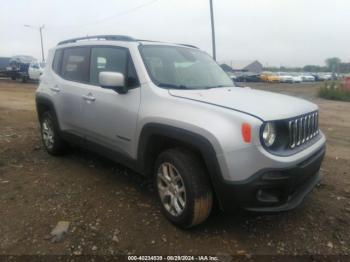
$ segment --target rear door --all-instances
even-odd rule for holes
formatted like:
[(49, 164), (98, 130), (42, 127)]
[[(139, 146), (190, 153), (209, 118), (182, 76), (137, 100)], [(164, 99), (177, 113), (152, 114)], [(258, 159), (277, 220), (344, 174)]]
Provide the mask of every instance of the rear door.
[[(84, 103), (83, 96), (85, 93), (85, 89), (89, 81), (89, 71), (90, 49), (89, 47), (73, 47), (63, 49), (61, 56), (61, 61), (60, 65), (57, 65), (57, 72), (56, 81), (54, 81), (54, 85), (50, 88), (52, 92), (56, 93), (55, 99), (55, 105), (62, 130), (81, 136), (84, 136), (82, 110), (82, 104)], [(53, 65), (55, 68), (55, 59)]]
[[(107, 46), (97, 46), (91, 48), (90, 73), (90, 85), (85, 88), (84, 93), (86, 98), (83, 105), (84, 125), (84, 131), (86, 129), (87, 139), (124, 154), (130, 155), (132, 149), (131, 145), (133, 142), (136, 130), (137, 120), (140, 103), (140, 87), (136, 72), (128, 49), (123, 47)], [(116, 72), (124, 73), (128, 90), (127, 94), (119, 94), (113, 90), (100, 87), (99, 82), (99, 73), (103, 71)]]

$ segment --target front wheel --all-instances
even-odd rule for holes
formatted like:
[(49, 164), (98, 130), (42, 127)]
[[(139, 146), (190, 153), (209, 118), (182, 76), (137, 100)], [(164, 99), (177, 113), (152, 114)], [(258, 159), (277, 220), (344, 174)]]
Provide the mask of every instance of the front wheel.
[(186, 228), (199, 224), (206, 220), (211, 211), (213, 202), (213, 195), (208, 175), (204, 166), (200, 158), (195, 154), (189, 151), (182, 149), (169, 149), (160, 154), (156, 162), (154, 179), (159, 198), (161, 203), (162, 211), (166, 218), (179, 227)]

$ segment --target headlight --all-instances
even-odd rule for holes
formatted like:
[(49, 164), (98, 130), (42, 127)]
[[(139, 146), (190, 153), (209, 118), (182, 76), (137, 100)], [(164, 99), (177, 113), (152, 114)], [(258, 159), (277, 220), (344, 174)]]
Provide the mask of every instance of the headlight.
[(272, 123), (269, 123), (265, 124), (262, 136), (263, 137), (263, 141), (267, 147), (269, 147), (275, 142), (276, 136), (276, 129), (274, 124)]

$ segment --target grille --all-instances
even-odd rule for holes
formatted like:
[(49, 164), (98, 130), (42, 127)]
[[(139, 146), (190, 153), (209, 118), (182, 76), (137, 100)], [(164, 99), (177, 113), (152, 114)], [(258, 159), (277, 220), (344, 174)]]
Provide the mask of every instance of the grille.
[(309, 141), (315, 137), (319, 132), (318, 125), (318, 112), (314, 112), (306, 115), (301, 116), (288, 122), (289, 132), (289, 147), (292, 149), (301, 145)]

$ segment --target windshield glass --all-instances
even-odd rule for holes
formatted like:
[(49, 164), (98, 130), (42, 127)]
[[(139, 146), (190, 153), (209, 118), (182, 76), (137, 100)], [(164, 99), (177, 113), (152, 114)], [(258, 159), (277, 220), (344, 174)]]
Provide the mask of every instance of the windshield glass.
[(158, 86), (167, 88), (190, 89), (203, 89), (210, 88), (234, 86), (233, 82), (217, 63), (207, 54), (199, 50), (184, 47), (172, 46), (150, 45), (145, 45), (140, 47), (141, 53), (148, 72), (153, 80)]

